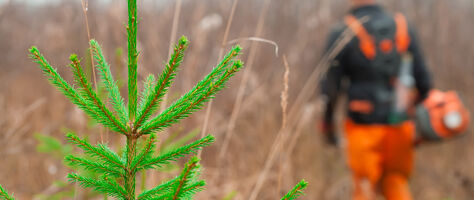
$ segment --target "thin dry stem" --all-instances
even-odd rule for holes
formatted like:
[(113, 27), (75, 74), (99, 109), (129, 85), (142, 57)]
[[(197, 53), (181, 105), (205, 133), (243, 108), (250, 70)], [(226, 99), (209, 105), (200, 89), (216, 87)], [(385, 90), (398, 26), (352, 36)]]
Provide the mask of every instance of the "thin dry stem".
[[(88, 39), (88, 41), (91, 41), (90, 27), (89, 25), (87, 11), (88, 13), (88, 1), (86, 0), (81, 0), (82, 11), (83, 11), (86, 28)], [(92, 49), (92, 46), (89, 46), (89, 50), (91, 65), (91, 70), (92, 72), (95, 89), (96, 93), (98, 91), (96, 75), (95, 71), (95, 67)], [(100, 139), (102, 143), (104, 140), (104, 131), (102, 127), (101, 127), (99, 133), (100, 131)]]
[[(221, 45), (218, 56), (218, 62), (221, 60), (224, 54), (225, 44), (226, 46), (228, 36), (229, 34), (235, 11), (239, 0), (234, 0), (229, 17), (227, 22), (226, 27)], [(204, 137), (208, 127), (209, 121), (213, 103), (213, 99), (211, 99), (208, 104), (208, 107), (207, 107), (204, 121), (203, 126), (201, 130), (200, 138)], [(202, 150), (201, 148), (198, 152), (198, 158), (201, 158)]]
[(287, 123), (287, 111), (288, 99), (289, 81), (290, 68), (288, 62), (286, 58), (286, 55), (283, 55), (283, 62), (285, 67), (285, 71), (283, 81), (283, 86), (284, 86), (283, 90), (281, 94), (281, 98), (282, 116), (282, 128), (285, 128)]
[(246, 37), (242, 38), (238, 38), (230, 41), (226, 44), (234, 44), (243, 41), (252, 41), (261, 42), (273, 45), (275, 48), (275, 56), (277, 57), (279, 56), (278, 51), (279, 53), (279, 48), (278, 44), (274, 41), (263, 38), (257, 37)]
[[(238, 115), (242, 105), (243, 97), (246, 87), (248, 80), (250, 77), (252, 70), (253, 63), (256, 57), (257, 47), (258, 42), (252, 42), (249, 52), (248, 58), (246, 62), (246, 66), (244, 74), (240, 84), (236, 99), (231, 116), (230, 120), (227, 127), (224, 137), (225, 137), (223, 145), (218, 157), (220, 163), (224, 157), (226, 153), (231, 139), (233, 134), (233, 132)], [(261, 12), (259, 17), (254, 37), (259, 37), (262, 33), (265, 20), (266, 12), (267, 14), (270, 4), (271, 0), (265, 0), (264, 5)]]
[[(257, 182), (250, 196), (249, 200), (254, 200), (257, 198), (258, 194), (262, 187), (265, 180), (266, 180), (268, 173), (273, 165), (274, 161), (281, 150), (281, 146), (284, 144), (288, 137), (287, 120), (286, 115), (288, 92), (289, 65), (288, 64), (285, 56), (283, 56), (283, 61), (285, 66), (284, 83), (284, 88), (281, 95), (281, 99), (282, 113), (283, 116), (282, 121), (282, 125), (273, 144), (269, 155), (267, 158), (264, 168), (258, 177)], [(280, 191), (281, 184), (280, 179), (281, 181), (281, 174), (279, 174), (278, 181), (277, 191)]]
[[(283, 79), (283, 89), (281, 95), (282, 118), (282, 124), (281, 129), (285, 129), (287, 124), (287, 110), (288, 100), (289, 80), (290, 68), (287, 60), (286, 55), (283, 55), (283, 61), (285, 69), (285, 71)], [(281, 152), (279, 152), (280, 156), (280, 162), (278, 172), (278, 178), (277, 192), (278, 194), (281, 190), (282, 174), (282, 164), (283, 158), (281, 154)]]
[[(87, 11), (88, 13), (88, 1), (86, 0), (81, 0), (82, 11), (83, 11), (86, 28), (88, 39), (89, 42), (91, 40), (90, 27), (89, 25)], [(91, 48), (90, 46), (89, 51), (91, 62), (92, 73), (93, 75), (93, 79), (96, 91), (97, 91), (97, 85), (95, 69), (94, 61), (93, 57), (92, 46)]]
[(272, 166), (278, 152), (279, 152), (282, 145), (287, 139), (288, 134), (285, 132), (289, 132), (292, 128), (297, 123), (302, 111), (302, 107), (303, 103), (308, 101), (318, 86), (318, 84), (326, 72), (329, 66), (330, 61), (334, 59), (337, 55), (347, 44), (354, 36), (354, 35), (350, 29), (347, 29), (330, 49), (323, 57), (320, 62), (312, 73), (310, 77), (301, 91), (290, 112), (289, 117), (290, 120), (287, 127), (280, 130), (272, 146), (269, 154), (267, 158), (263, 169), (258, 178), (254, 188), (248, 200), (255, 200), (265, 181)]

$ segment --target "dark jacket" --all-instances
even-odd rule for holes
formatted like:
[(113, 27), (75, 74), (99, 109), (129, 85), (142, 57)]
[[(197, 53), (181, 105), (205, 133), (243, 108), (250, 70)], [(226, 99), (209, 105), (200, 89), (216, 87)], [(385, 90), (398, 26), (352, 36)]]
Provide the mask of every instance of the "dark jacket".
[[(331, 63), (327, 74), (321, 84), (321, 93), (327, 97), (324, 118), (325, 124), (329, 125), (333, 123), (333, 119), (334, 109), (339, 95), (343, 92), (348, 93), (349, 100), (372, 95), (375, 87), (390, 87), (388, 86), (379, 86), (391, 81), (385, 77), (381, 78), (375, 73), (365, 66), (370, 66), (372, 61), (365, 57), (359, 47), (359, 39), (355, 36), (335, 58)], [(413, 28), (409, 27), (409, 34), (411, 41), (407, 51), (413, 56), (412, 73), (419, 96), (418, 102), (422, 101), (427, 95), (431, 87), (431, 79), (426, 66), (420, 47)], [(357, 123), (368, 124), (388, 124), (389, 106), (380, 106), (375, 108), (375, 111), (379, 112), (375, 117), (349, 111), (348, 108), (348, 115), (350, 119)], [(379, 5), (372, 5), (358, 8), (351, 10), (350, 14), (360, 19), (365, 16), (369, 16), (368, 21), (363, 24), (366, 29), (370, 32), (370, 26), (366, 27), (374, 19), (384, 16), (391, 15), (383, 10)], [(347, 25), (337, 25), (330, 33), (326, 50), (327, 51), (333, 46), (347, 28)], [(345, 77), (348, 81), (347, 88), (342, 88), (341, 83)]]

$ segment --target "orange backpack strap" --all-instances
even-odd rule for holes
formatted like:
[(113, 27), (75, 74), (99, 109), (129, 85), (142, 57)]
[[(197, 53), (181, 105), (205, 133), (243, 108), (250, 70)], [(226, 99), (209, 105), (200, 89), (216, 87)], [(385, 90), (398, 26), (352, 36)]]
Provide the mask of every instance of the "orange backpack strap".
[(376, 55), (376, 45), (374, 39), (367, 31), (364, 27), (356, 17), (352, 15), (348, 15), (345, 19), (346, 24), (355, 34), (359, 40), (360, 49), (367, 59), (368, 57), (369, 61), (374, 59)]
[(396, 39), (395, 37), (397, 49), (399, 53), (403, 53), (407, 51), (411, 40), (408, 29), (408, 27), (406, 19), (404, 15), (400, 13), (397, 13), (394, 18), (396, 23)]

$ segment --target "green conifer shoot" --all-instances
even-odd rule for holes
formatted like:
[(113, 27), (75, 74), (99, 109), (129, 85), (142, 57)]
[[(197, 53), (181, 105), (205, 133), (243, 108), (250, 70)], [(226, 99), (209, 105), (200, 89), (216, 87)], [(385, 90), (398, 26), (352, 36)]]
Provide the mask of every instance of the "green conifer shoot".
[[(101, 176), (92, 178), (84, 176), (79, 173), (72, 173), (68, 175), (69, 181), (79, 183), (82, 187), (90, 188), (114, 198), (130, 200), (141, 199), (191, 199), (194, 194), (203, 188), (205, 182), (199, 178), (200, 172), (199, 158), (192, 157), (186, 165), (179, 176), (153, 188), (144, 191), (140, 194), (136, 195), (136, 177), (137, 173), (160, 167), (188, 154), (192, 154), (203, 147), (207, 146), (214, 142), (214, 137), (209, 135), (194, 142), (160, 154), (156, 155), (156, 134), (165, 128), (177, 123), (199, 109), (218, 92), (222, 90), (231, 77), (243, 67), (242, 61), (236, 59), (242, 49), (238, 46), (232, 48), (222, 61), (192, 89), (173, 103), (161, 113), (157, 113), (158, 107), (165, 96), (175, 77), (189, 43), (186, 37), (180, 38), (161, 74), (156, 77), (152, 74), (145, 80), (143, 90), (138, 97), (137, 82), (138, 53), (137, 48), (137, 0), (128, 0), (128, 6), (129, 22), (127, 27), (128, 43), (128, 106), (120, 93), (119, 88), (111, 73), (110, 65), (106, 61), (101, 47), (95, 40), (91, 40), (90, 44), (100, 79), (108, 94), (108, 99), (104, 100), (100, 98), (85, 74), (78, 56), (74, 54), (70, 56), (70, 68), (74, 76), (74, 83), (69, 83), (59, 75), (56, 69), (52, 67), (36, 47), (30, 48), (30, 56), (38, 65), (50, 82), (73, 103), (86, 113), (90, 117), (107, 128), (126, 137), (126, 144), (124, 154), (120, 155), (112, 150), (105, 144), (94, 145), (85, 140), (71, 133), (67, 135), (68, 140), (83, 150), (85, 155), (68, 155), (65, 159), (68, 165), (101, 174)], [(137, 143), (144, 135), (148, 135), (144, 145), (138, 146)]]

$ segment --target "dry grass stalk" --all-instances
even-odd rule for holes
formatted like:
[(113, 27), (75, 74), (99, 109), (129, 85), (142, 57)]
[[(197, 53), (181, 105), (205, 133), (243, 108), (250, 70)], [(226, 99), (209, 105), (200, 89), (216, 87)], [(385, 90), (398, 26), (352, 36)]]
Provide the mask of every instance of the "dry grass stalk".
[[(325, 74), (329, 67), (330, 62), (334, 59), (345, 46), (351, 41), (355, 34), (350, 29), (346, 29), (331, 48), (327, 52), (322, 58), (309, 77), (301, 91), (299, 93), (291, 109), (289, 116), (290, 119), (294, 119), (298, 118), (301, 114), (301, 106), (311, 98), (314, 94), (319, 85), (318, 83), (322, 80), (321, 79)], [(365, 17), (359, 20), (363, 23), (369, 18)]]
[[(81, 0), (82, 11), (83, 11), (86, 28), (88, 40), (89, 41), (91, 40), (90, 27), (89, 25), (87, 11), (88, 13), (88, 1), (86, 0)], [(95, 69), (94, 61), (93, 57), (92, 48), (90, 48), (89, 51), (91, 61), (91, 65), (93, 78), (94, 83), (96, 91), (97, 91), (97, 85)]]
[(235, 44), (244, 41), (253, 41), (267, 43), (273, 45), (275, 48), (275, 56), (278, 57), (279, 48), (277, 43), (274, 41), (263, 38), (257, 37), (246, 37), (244, 38), (239, 38), (229, 41), (228, 44)]
[(282, 128), (283, 130), (286, 126), (287, 122), (287, 112), (288, 98), (289, 82), (290, 68), (287, 60), (286, 55), (283, 55), (283, 60), (285, 68), (285, 71), (283, 81), (283, 86), (284, 86), (283, 90), (281, 94), (281, 98), (282, 116)]
[[(267, 158), (263, 169), (260, 173), (254, 188), (250, 195), (249, 200), (253, 200), (257, 199), (259, 193), (266, 179), (275, 159), (276, 159), (281, 149), (281, 147), (287, 139), (289, 130), (287, 128), (287, 114), (288, 94), (289, 66), (285, 54), (283, 57), (283, 62), (285, 67), (284, 80), (284, 88), (281, 94), (282, 119), (282, 123), (281, 127), (273, 144), (272, 145), (269, 156)], [(278, 174), (278, 182), (277, 191), (279, 192), (281, 188), (281, 174)]]
[[(245, 63), (246, 68), (239, 87), (236, 99), (226, 131), (224, 137), (225, 137), (223, 145), (218, 157), (220, 163), (224, 157), (226, 153), (231, 139), (233, 134), (233, 130), (240, 110), (243, 99), (243, 97), (246, 87), (247, 82), (250, 77), (252, 71), (253, 63), (255, 60), (257, 49), (258, 42), (252, 42), (252, 44), (249, 51), (249, 55), (247, 60)], [(265, 21), (265, 17), (270, 5), (271, 0), (265, 0), (262, 10), (259, 16), (255, 33), (253, 37), (260, 37), (263, 31), (263, 26)]]
[[(90, 27), (89, 25), (87, 11), (88, 13), (88, 0), (81, 0), (81, 4), (85, 22), (88, 41), (91, 41)], [(90, 45), (89, 52), (91, 64), (91, 68), (93, 79), (94, 84), (96, 92), (98, 91), (97, 82), (96, 76), (95, 67), (93, 56), (92, 48)], [(105, 141), (104, 140), (104, 130), (101, 126), (99, 133), (101, 142)], [(76, 192), (74, 195), (74, 199), (77, 199), (78, 197), (78, 192)], [(78, 183), (75, 183), (76, 190), (75, 191), (80, 191), (76, 189), (80, 186), (78, 186)]]
[(15, 144), (15, 143), (11, 141), (15, 138), (19, 138), (24, 134), (28, 132), (24, 132), (20, 131), (22, 127), (25, 127), (27, 123), (25, 123), (28, 118), (31, 114), (31, 113), (39, 108), (44, 104), (46, 103), (46, 98), (40, 98), (21, 111), (16, 111), (15, 114), (17, 114), (16, 119), (12, 124), (12, 126), (7, 130), (6, 131), (4, 137), (4, 141), (0, 142), (0, 144), (4, 145), (11, 144)]
[[(289, 82), (290, 68), (287, 60), (286, 55), (283, 55), (283, 61), (285, 69), (285, 71), (283, 79), (283, 90), (281, 94), (281, 98), (282, 116), (282, 124), (281, 129), (285, 129), (287, 124), (287, 112), (288, 98)], [(281, 192), (282, 176), (282, 159), (281, 152), (279, 152), (280, 154), (280, 160), (278, 178), (277, 193)]]
[[(81, 4), (85, 22), (88, 41), (91, 41), (90, 27), (89, 25), (87, 11), (88, 13), (88, 1), (86, 0), (81, 0)], [(95, 67), (93, 56), (92, 48), (90, 46), (89, 51), (90, 58), (91, 64), (91, 69), (93, 77), (93, 80), (96, 92), (97, 92), (98, 88), (97, 85)], [(102, 127), (100, 130), (100, 137), (102, 143), (104, 140), (104, 131)]]
[(290, 121), (287, 127), (282, 127), (279, 132), (272, 146), (269, 154), (267, 158), (263, 169), (258, 178), (254, 188), (250, 195), (249, 200), (255, 200), (265, 181), (276, 157), (281, 148), (283, 143), (287, 140), (288, 136), (288, 132), (290, 132), (300, 117), (303, 109), (302, 109), (301, 105), (309, 100), (318, 86), (318, 82), (319, 82), (326, 72), (332, 59), (337, 55), (354, 36), (354, 35), (350, 29), (347, 29), (336, 42), (334, 46), (324, 55), (321, 61), (317, 66), (313, 72), (303, 88), (299, 94), (290, 113), (289, 117)]
[[(238, 2), (240, 0), (234, 0), (232, 5), (230, 14), (227, 22), (226, 27), (221, 45), (218, 56), (218, 61), (221, 60), (224, 54), (224, 50), (226, 45), (228, 36), (230, 31), (230, 29)], [(212, 109), (213, 99), (211, 99), (208, 104), (208, 107), (207, 107), (205, 116), (203, 126), (201, 130), (200, 138), (204, 137), (206, 132), (207, 132), (207, 128), (209, 123), (210, 115)], [(198, 157), (201, 158), (202, 149), (201, 148), (198, 152)]]

